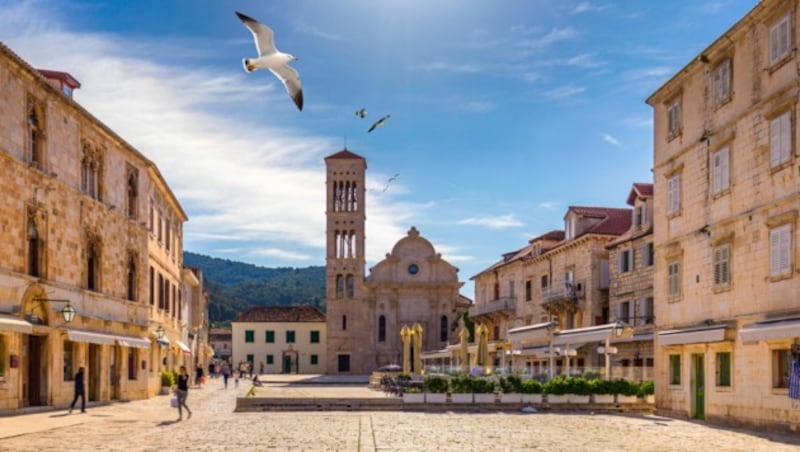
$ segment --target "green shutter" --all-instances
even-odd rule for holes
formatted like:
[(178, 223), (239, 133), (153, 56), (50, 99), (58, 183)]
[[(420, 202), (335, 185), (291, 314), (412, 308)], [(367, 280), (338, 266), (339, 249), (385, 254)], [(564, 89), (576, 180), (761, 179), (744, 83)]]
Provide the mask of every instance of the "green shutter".
[(254, 331), (252, 330), (246, 330), (245, 333), (245, 342), (248, 343), (253, 343), (254, 341)]
[(318, 363), (318, 355), (314, 354), (310, 355), (310, 364), (313, 365), (317, 365)]
[(266, 355), (266, 364), (270, 365), (273, 364), (274, 364), (274, 356), (270, 354), (268, 355)]
[(275, 341), (275, 332), (271, 330), (267, 330), (266, 333), (266, 343), (274, 343)]
[(731, 352), (721, 352), (716, 354), (717, 362), (717, 386), (726, 387), (731, 386)]
[(320, 341), (320, 332), (315, 330), (310, 332), (310, 342), (313, 343), (319, 343)]

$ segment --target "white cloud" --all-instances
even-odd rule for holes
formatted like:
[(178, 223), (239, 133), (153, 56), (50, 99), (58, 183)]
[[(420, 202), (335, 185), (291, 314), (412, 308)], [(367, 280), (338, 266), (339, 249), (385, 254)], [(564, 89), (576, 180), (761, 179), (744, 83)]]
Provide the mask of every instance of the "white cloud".
[(484, 226), (493, 229), (503, 229), (515, 227), (520, 227), (524, 225), (522, 222), (515, 218), (513, 214), (508, 214), (502, 216), (474, 217), (461, 220), (457, 223), (464, 225), (475, 225)]
[(606, 7), (593, 4), (589, 2), (582, 2), (575, 5), (572, 9), (570, 13), (576, 15), (588, 12), (596, 12), (603, 11)]
[(333, 41), (339, 41), (343, 39), (340, 35), (335, 34), (324, 31), (319, 28), (309, 24), (301, 22), (299, 22), (294, 25), (295, 30), (299, 32), (322, 38), (323, 39)]
[(544, 96), (553, 99), (560, 99), (570, 97), (583, 92), (587, 89), (584, 87), (576, 86), (572, 85), (567, 85), (543, 92)]
[(417, 66), (417, 68), (424, 71), (435, 72), (471, 73), (481, 72), (482, 68), (476, 65), (470, 64), (450, 63), (448, 62), (436, 61)]
[(609, 134), (605, 134), (601, 137), (605, 142), (609, 143), (615, 146), (620, 146), (620, 143), (618, 139), (613, 136)]
[(572, 27), (565, 27), (567, 28), (554, 29), (543, 35), (538, 37), (526, 39), (519, 41), (519, 45), (527, 49), (536, 50), (547, 48), (559, 42), (572, 39), (577, 36), (577, 32)]
[(561, 205), (560, 204), (560, 203), (553, 201), (545, 201), (538, 204), (537, 207), (543, 209), (552, 209), (556, 208)]
[(284, 260), (303, 261), (311, 260), (311, 256), (291, 251), (274, 248), (265, 248), (263, 249), (256, 249), (249, 252), (254, 255), (264, 256), (269, 257), (276, 257)]

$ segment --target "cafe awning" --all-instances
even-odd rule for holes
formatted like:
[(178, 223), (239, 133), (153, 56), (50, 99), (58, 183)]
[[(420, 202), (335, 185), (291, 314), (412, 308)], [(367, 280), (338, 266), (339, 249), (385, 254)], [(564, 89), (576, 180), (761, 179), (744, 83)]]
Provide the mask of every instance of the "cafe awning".
[(434, 351), (427, 352), (423, 352), (420, 357), (424, 360), (433, 359), (450, 358), (452, 356), (453, 352), (447, 349), (442, 350)]
[(529, 347), (524, 347), (520, 349), (514, 350), (514, 355), (516, 356), (538, 358), (548, 358), (550, 353), (550, 349), (549, 345), (543, 345), (539, 346)]
[(0, 331), (5, 331), (18, 332), (28, 334), (32, 333), (33, 325), (26, 321), (15, 316), (6, 314), (0, 314)]
[(508, 330), (508, 336), (509, 340), (516, 344), (519, 344), (527, 342), (545, 342), (550, 338), (552, 326), (552, 322), (546, 322), (514, 328)]
[(191, 355), (191, 351), (187, 345), (181, 341), (177, 340), (176, 339), (175, 343), (180, 350), (181, 350), (184, 355)]
[(170, 346), (170, 341), (166, 338), (157, 338), (156, 341), (158, 344), (163, 346), (168, 347)]
[(762, 341), (785, 339), (790, 339), (800, 337), (800, 318), (785, 318), (761, 321), (745, 326), (738, 332), (743, 343), (753, 343), (758, 341)]
[(605, 341), (608, 337), (613, 337), (613, 330), (620, 327), (615, 323), (594, 326), (567, 330), (563, 330), (555, 334), (552, 341), (553, 345), (574, 345), (570, 348), (578, 348), (573, 344), (583, 344), (593, 342)]
[(116, 336), (108, 334), (80, 330), (66, 329), (67, 336), (70, 341), (79, 342), (84, 342), (101, 345), (114, 345), (116, 342)]
[(133, 348), (149, 349), (151, 345), (151, 341), (147, 339), (135, 337), (123, 336), (116, 336), (116, 338), (118, 345)]
[(727, 339), (725, 337), (727, 325), (715, 325), (709, 326), (661, 331), (657, 333), (659, 346), (678, 345), (700, 343), (704, 343), (721, 342)]

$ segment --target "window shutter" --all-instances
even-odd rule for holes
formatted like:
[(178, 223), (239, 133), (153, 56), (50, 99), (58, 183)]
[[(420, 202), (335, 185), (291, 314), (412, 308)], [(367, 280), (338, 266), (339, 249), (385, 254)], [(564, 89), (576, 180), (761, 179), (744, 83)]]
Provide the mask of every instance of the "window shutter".
[(790, 45), (789, 44), (790, 40), (789, 31), (789, 21), (788, 17), (781, 21), (779, 28), (779, 38), (778, 57), (782, 56), (788, 53)]
[(721, 166), (720, 171), (721, 179), (721, 185), (720, 189), (723, 190), (729, 188), (730, 184), (730, 150), (727, 145), (721, 152)]
[(721, 151), (714, 152), (713, 159), (712, 186), (712, 190), (715, 194), (721, 190)]
[(770, 162), (771, 166), (775, 166), (780, 163), (781, 145), (780, 141), (781, 139), (781, 123), (780, 118), (774, 118), (770, 123)]
[(786, 225), (782, 227), (781, 226), (779, 236), (780, 237), (779, 244), (780, 253), (779, 266), (779, 270), (781, 273), (790, 272), (792, 263), (791, 260), (791, 225)]
[(791, 155), (791, 112), (787, 112), (780, 116), (780, 135), (781, 133), (780, 142), (781, 146), (780, 149), (779, 161), (782, 162), (788, 160)]
[(770, 31), (770, 63), (774, 63), (778, 59), (779, 53), (779, 30), (780, 26), (778, 25), (772, 27)]

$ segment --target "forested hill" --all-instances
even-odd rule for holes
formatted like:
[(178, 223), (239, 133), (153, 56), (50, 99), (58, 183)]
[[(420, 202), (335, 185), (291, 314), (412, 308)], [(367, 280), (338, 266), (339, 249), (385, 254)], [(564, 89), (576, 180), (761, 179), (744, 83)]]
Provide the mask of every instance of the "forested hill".
[(209, 314), (210, 322), (216, 324), (231, 321), (240, 313), (254, 306), (282, 306), (303, 304), (315, 306), (324, 311), (325, 277), (325, 266), (314, 266), (303, 268), (271, 268), (261, 267), (250, 264), (212, 257), (184, 251), (184, 266), (199, 268), (202, 272), (210, 299)]

